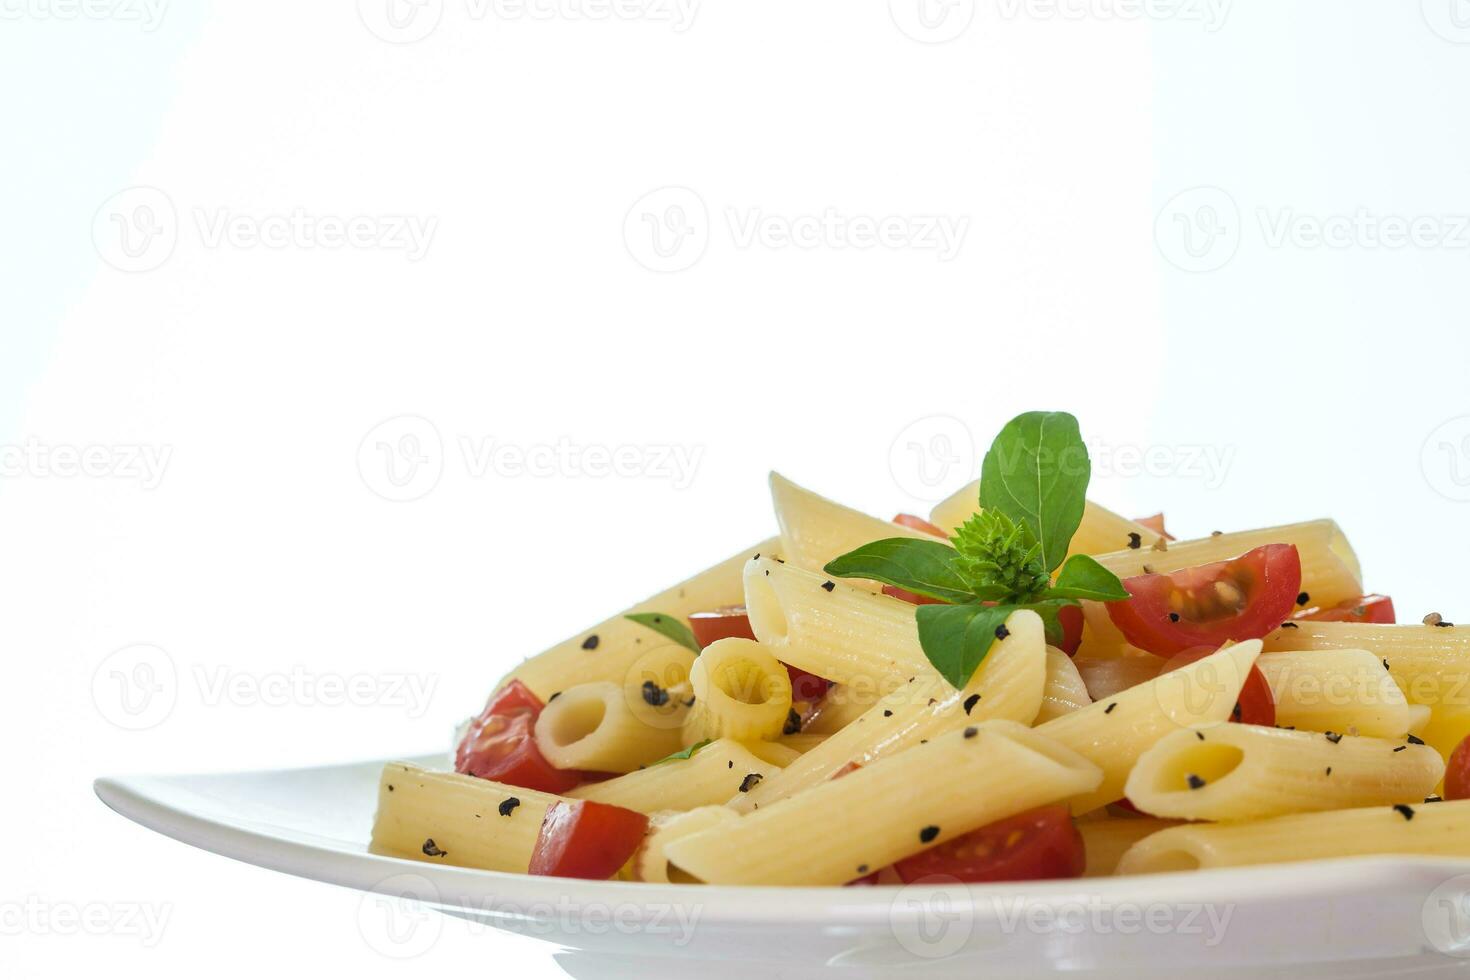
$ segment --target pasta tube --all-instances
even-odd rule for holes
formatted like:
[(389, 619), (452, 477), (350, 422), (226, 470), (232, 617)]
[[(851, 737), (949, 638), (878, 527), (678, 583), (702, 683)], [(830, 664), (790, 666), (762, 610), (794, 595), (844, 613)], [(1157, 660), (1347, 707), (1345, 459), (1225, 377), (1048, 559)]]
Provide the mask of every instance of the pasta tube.
[(722, 804), (741, 793), (742, 787), (748, 790), (779, 773), (779, 767), (759, 757), (737, 742), (727, 739), (719, 739), (694, 751), (688, 759), (673, 759), (600, 782), (586, 784), (570, 791), (566, 796), (619, 806), (648, 814), (672, 810), (690, 810), (707, 805)]
[(1100, 877), (1113, 875), (1123, 854), (1136, 843), (1152, 834), (1176, 825), (1175, 821), (1138, 817), (1126, 817), (1077, 821), (1077, 828), (1083, 838), (1086, 862), (1084, 877)]
[(1157, 816), (1193, 820), (1229, 821), (1258, 819), (1291, 813), (1421, 801), (1435, 790), (1445, 768), (1439, 754), (1426, 745), (1229, 723), (1204, 731), (1177, 731), (1165, 736), (1140, 756), (1125, 785), (1126, 796), (1138, 809)]
[(535, 741), (540, 753), (556, 768), (615, 773), (627, 773), (679, 750), (682, 745), (681, 729), (676, 726), (647, 724), (634, 713), (622, 688), (610, 680), (576, 685), (564, 691), (545, 706), (535, 724)]
[(1040, 724), (1092, 704), (1092, 699), (1080, 673), (1070, 657), (1056, 647), (1046, 647), (1046, 676), (1041, 707), (1033, 723)]
[(772, 740), (781, 735), (791, 712), (792, 694), (789, 676), (784, 666), (760, 643), (742, 638), (728, 638), (717, 641), (704, 649), (692, 668), (689, 676), (695, 700), (684, 726), (684, 741), (688, 744), (714, 738), (728, 738), (745, 741)]
[[(781, 531), (782, 557), (801, 568), (819, 573), (832, 559), (872, 542), (889, 538), (907, 537), (928, 540), (941, 540), (921, 531), (880, 519), (833, 502), (795, 484), (778, 474), (771, 473), (770, 485), (777, 521)], [(852, 584), (876, 589), (878, 584), (850, 578)]]
[(697, 880), (670, 863), (665, 852), (668, 845), (674, 841), (714, 828), (728, 825), (739, 818), (734, 812), (723, 806), (703, 806), (683, 813), (662, 815), (653, 819), (649, 834), (633, 859), (634, 877), (641, 881), (661, 883), (697, 883)]
[[(1162, 536), (1145, 526), (1124, 518), (1088, 500), (1085, 504), (1082, 520), (1069, 546), (1068, 554), (1099, 554), (1131, 547), (1131, 535), (1137, 534), (1142, 547), (1149, 548)], [(930, 522), (951, 533), (979, 510), (979, 481), (974, 481), (935, 506), (931, 512)]]
[(1276, 723), (1284, 727), (1370, 736), (1401, 737), (1410, 731), (1411, 721), (1408, 702), (1379, 657), (1364, 650), (1342, 650), (1265, 653), (1255, 663), (1266, 679), (1276, 705)]

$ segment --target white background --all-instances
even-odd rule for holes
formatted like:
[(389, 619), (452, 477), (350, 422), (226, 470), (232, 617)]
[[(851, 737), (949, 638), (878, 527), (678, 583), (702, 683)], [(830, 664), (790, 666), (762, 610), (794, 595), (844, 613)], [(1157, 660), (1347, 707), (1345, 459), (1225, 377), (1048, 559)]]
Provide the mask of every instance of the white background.
[[(974, 449), (1019, 410), (1071, 409), (1096, 449), (1095, 499), (1129, 514), (1167, 510), (1176, 534), (1335, 515), (1361, 551), (1370, 587), (1395, 594), (1403, 617), (1469, 615), (1462, 564), (1470, 542), (1470, 415), (1464, 340), (1470, 204), (1470, 9), (1462, 0), (1155, 3), (1147, 14), (1101, 2), (935, 1), (921, 21), (918, 0), (707, 0), (692, 7), (628, 0), (636, 17), (593, 18), (575, 4), (536, 8), (431, 0), (391, 25), (384, 2), (101, 2), (82, 11), (62, 0), (1, 0), (0, 446), (0, 629), (8, 679), (0, 688), (7, 784), (0, 800), (0, 973), (16, 976), (390, 975), (356, 895), (197, 853), (123, 822), (91, 796), (96, 774), (299, 765), (433, 749), (511, 663), (770, 531), (764, 476), (770, 468), (876, 514), (919, 509), (976, 472)], [(557, 976), (549, 948), (448, 923), (417, 969)], [(178, 691), (136, 732), (108, 671), (140, 662), (174, 672)], [(320, 684), (422, 683), (421, 702), (379, 688), (344, 705)], [(830, 213), (833, 229), (795, 246), (778, 236)], [(926, 233), (936, 217), (964, 234), (942, 251)], [(1414, 243), (1385, 246), (1393, 225), (1417, 221)], [(600, 473), (597, 454), (622, 448), (623, 473)], [(342, 245), (331, 228), (352, 218), (364, 239)], [(90, 909), (99, 924), (78, 934), (65, 916)], [(410, 250), (396, 229), (405, 219), (427, 233)], [(160, 934), (127, 925), (147, 913), (165, 921)], [(862, 237), (883, 221), (891, 242)]]

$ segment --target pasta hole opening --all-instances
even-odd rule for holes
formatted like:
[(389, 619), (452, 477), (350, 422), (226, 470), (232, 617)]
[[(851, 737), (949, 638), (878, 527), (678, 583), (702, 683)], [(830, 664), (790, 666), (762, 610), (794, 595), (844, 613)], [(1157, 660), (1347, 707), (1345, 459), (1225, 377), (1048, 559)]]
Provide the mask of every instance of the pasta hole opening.
[(1244, 751), (1237, 746), (1216, 742), (1200, 742), (1174, 755), (1157, 775), (1154, 788), (1159, 792), (1190, 792), (1207, 787), (1229, 776), (1244, 761)]
[(560, 747), (566, 747), (577, 743), (595, 732), (602, 724), (605, 718), (607, 709), (605, 702), (599, 698), (585, 698), (568, 703), (554, 714), (549, 734), (556, 745)]
[(1150, 856), (1147, 869), (1147, 873), (1160, 872), (1191, 871), (1199, 870), (1202, 862), (1193, 854), (1188, 851), (1180, 849), (1169, 849)]
[(758, 706), (767, 703), (772, 697), (770, 677), (759, 665), (748, 659), (741, 658), (732, 660), (720, 666), (712, 679), (717, 689), (732, 699), (744, 704)]

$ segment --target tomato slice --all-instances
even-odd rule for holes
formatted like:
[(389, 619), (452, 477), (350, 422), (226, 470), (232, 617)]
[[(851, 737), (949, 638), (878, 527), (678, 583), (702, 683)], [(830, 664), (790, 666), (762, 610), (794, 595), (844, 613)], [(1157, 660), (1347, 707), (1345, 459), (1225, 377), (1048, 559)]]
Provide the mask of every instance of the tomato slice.
[(691, 614), (689, 618), (690, 627), (696, 641), (700, 645), (701, 649), (720, 639), (732, 638), (756, 639), (752, 629), (745, 605), (732, 605), (718, 608), (710, 611)]
[(646, 815), (628, 809), (591, 801), (575, 800), (559, 800), (548, 808), (531, 855), (528, 874), (599, 880), (612, 878), (628, 860), (643, 841), (649, 822)]
[(1063, 640), (1060, 648), (1069, 656), (1075, 656), (1081, 645), (1084, 622), (1084, 614), (1081, 606), (1063, 606), (1058, 611), (1058, 619), (1063, 631)]
[(1443, 799), (1448, 800), (1457, 800), (1470, 799), (1470, 736), (1459, 743), (1450, 755), (1444, 777), (1444, 790)]
[(1227, 642), (1262, 638), (1291, 616), (1301, 587), (1301, 561), (1295, 545), (1273, 544), (1257, 548), (1236, 559), (1184, 569), (1168, 574), (1148, 574), (1127, 579), (1124, 583), (1132, 598), (1106, 603), (1110, 617), (1130, 644), (1159, 655), (1168, 656), (1202, 645), (1217, 648)]
[(1085, 870), (1085, 846), (1066, 805), (1050, 805), (1011, 816), (899, 861), (894, 867), (905, 884), (933, 875), (949, 876), (964, 882), (996, 882), (1078, 877)]
[(788, 664), (783, 664), (786, 668), (791, 685), (793, 702), (805, 702), (812, 705), (824, 697), (832, 685), (831, 681)]
[(1168, 533), (1165, 527), (1165, 516), (1162, 512), (1154, 515), (1135, 519), (1134, 523), (1139, 524), (1162, 536), (1165, 540), (1170, 541), (1177, 540), (1174, 536)]
[(1346, 601), (1328, 608), (1312, 607), (1298, 611), (1293, 618), (1297, 620), (1332, 622), (1350, 622), (1384, 624), (1396, 624), (1396, 613), (1391, 597), (1374, 594)]
[(491, 697), (485, 709), (472, 723), (456, 751), (455, 771), (502, 783), (550, 793), (564, 793), (579, 784), (581, 775), (576, 771), (555, 769), (541, 754), (534, 740), (534, 725), (543, 707), (539, 699), (519, 680), (515, 680)]
[(941, 539), (947, 540), (950, 536), (937, 526), (922, 518), (909, 514), (899, 514), (894, 517), (892, 522), (906, 527), (933, 535)]
[(942, 604), (943, 600), (922, 596), (895, 586), (886, 585), (882, 586), (882, 593), (915, 605), (934, 604)]
[[(1260, 670), (1253, 665), (1240, 691), (1236, 705), (1232, 712), (1231, 721), (1251, 725), (1274, 726), (1276, 722), (1274, 698), (1268, 683)], [(1161, 674), (1182, 668), (1216, 652), (1216, 648), (1204, 646), (1194, 648), (1175, 655), (1164, 664)]]

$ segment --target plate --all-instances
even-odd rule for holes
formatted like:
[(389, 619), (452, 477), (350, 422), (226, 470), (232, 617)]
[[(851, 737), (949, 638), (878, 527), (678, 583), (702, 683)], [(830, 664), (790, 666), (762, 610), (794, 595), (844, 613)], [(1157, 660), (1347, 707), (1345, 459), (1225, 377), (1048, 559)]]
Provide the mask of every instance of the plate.
[[(700, 976), (700, 980), (823, 977), (1032, 977), (1052, 971), (1125, 978), (1249, 976), (1315, 977), (1442, 976), (1470, 974), (1470, 860), (1368, 858), (1162, 875), (974, 886), (938, 881), (903, 886), (839, 888), (700, 887), (555, 879), (438, 866), (373, 854), (368, 846), (381, 760), (316, 768), (202, 775), (108, 777), (95, 782), (96, 793), (110, 808), (149, 829), (208, 851), (270, 869), (364, 891), (364, 903), (381, 903), (402, 927), (387, 930), (388, 955), (410, 955), (441, 920), (416, 912), (424, 907), (556, 944), (558, 963), (576, 978)], [(408, 761), (442, 767), (442, 753)]]

